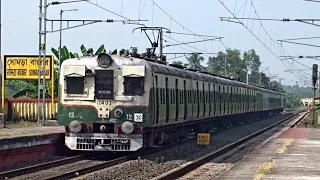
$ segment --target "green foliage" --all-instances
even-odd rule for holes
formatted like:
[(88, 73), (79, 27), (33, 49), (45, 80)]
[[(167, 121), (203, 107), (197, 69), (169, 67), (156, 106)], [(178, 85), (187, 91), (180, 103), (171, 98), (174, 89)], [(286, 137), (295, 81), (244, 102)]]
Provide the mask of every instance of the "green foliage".
[(286, 108), (291, 109), (293, 109), (303, 105), (303, 103), (300, 96), (298, 96), (294, 94), (288, 93), (286, 96)]
[[(291, 93), (297, 94), (298, 95), (302, 97), (300, 98), (309, 98), (313, 97), (312, 92), (312, 88), (311, 86), (303, 87), (302, 87), (298, 85), (289, 86), (285, 85), (284, 84), (283, 88), (286, 92)], [(316, 91), (316, 97), (320, 96), (318, 91)]]

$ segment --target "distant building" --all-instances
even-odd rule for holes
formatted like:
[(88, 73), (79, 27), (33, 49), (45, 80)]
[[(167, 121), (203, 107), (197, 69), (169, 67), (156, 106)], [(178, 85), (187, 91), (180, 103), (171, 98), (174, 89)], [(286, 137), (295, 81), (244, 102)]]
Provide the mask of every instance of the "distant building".
[[(305, 98), (303, 99), (302, 100), (302, 101), (305, 106), (309, 106), (307, 105), (312, 104), (313, 100), (313, 98)], [(315, 100), (315, 104), (319, 104), (319, 100)]]

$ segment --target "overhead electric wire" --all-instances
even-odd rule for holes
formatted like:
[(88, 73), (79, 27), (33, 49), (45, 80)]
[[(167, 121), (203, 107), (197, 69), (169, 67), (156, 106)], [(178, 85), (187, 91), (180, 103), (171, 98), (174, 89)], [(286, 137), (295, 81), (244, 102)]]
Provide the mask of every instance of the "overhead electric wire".
[[(169, 36), (165, 35), (163, 35), (163, 36), (172, 40), (178, 43), (181, 43), (182, 45), (183, 42), (177, 40)], [(196, 51), (201, 51), (206, 53), (210, 53), (208, 52), (195, 47), (193, 47), (187, 44), (184, 45), (187, 46), (191, 48), (198, 50)]]
[[(224, 1), (218, 0), (222, 5), (233, 17), (235, 19), (244, 27), (254, 36), (257, 40), (271, 52), (274, 56), (280, 60), (287, 70), (288, 69), (289, 69), (281, 59), (272, 51), (271, 50), (270, 48), (266, 46), (266, 44), (261, 41), (260, 38), (259, 38), (249, 29), (247, 28), (249, 27), (244, 26), (244, 24), (239, 20), (240, 19), (236, 17), (235, 14), (232, 13), (229, 9), (223, 2)], [(268, 38), (271, 38), (267, 32), (265, 29), (265, 33), (270, 37)], [(260, 20), (260, 25), (264, 27), (261, 22)], [(295, 73), (293, 73), (296, 77), (297, 78), (299, 79)], [(258, 14), (257, 17), (259, 17)]]
[(287, 39), (279, 40), (277, 41), (281, 41), (294, 40), (299, 40), (312, 39), (319, 39), (320, 37), (316, 37), (318, 36), (314, 37), (310, 37), (298, 38)]
[(219, 38), (215, 38), (211, 39), (206, 39), (197, 41), (183, 42), (182, 43), (167, 45), (163, 47), (167, 47), (176, 46), (189, 44), (201, 42), (209, 41), (217, 39), (221, 39)]
[[(183, 25), (170, 15), (163, 9), (153, 0), (151, 0), (155, 6), (156, 6), (165, 14), (171, 19), (171, 21), (173, 20), (174, 22), (181, 26), (181, 27), (194, 35), (196, 35), (198, 34), (194, 32), (187, 28)], [(201, 37), (200, 35), (201, 38), (206, 39), (208, 38), (204, 38), (204, 36)]]
[(209, 37), (214, 38), (212, 37), (217, 38), (222, 38), (224, 37), (212, 36), (207, 35), (195, 34), (186, 33), (176, 32), (170, 31), (166, 31), (166, 33), (172, 34), (187, 35), (195, 36), (204, 37)]
[(293, 42), (285, 40), (280, 40), (278, 41), (288, 43), (302, 45), (307, 46), (320, 48), (320, 46), (318, 45), (309, 44), (303, 43)]
[(135, 23), (133, 24), (145, 26), (144, 24), (140, 24), (140, 23), (136, 21), (132, 21), (132, 20), (120, 14), (114, 12), (99, 5), (91, 2), (89, 1), (84, 1), (90, 4), (106, 11), (110, 13), (123, 18), (129, 21), (131, 21)]

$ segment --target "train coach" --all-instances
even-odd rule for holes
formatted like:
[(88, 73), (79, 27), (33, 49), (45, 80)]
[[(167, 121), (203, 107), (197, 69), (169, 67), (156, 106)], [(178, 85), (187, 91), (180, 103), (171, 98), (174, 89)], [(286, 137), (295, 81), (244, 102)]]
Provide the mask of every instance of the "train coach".
[(235, 121), (241, 117), (254, 116), (264, 117), (284, 111), (285, 94), (253, 86), (234, 80), (216, 76), (208, 73), (199, 72), (176, 65), (168, 65), (151, 60), (152, 58), (132, 52), (124, 55), (115, 55), (101, 54), (97, 56), (84, 57), (65, 60), (61, 66), (59, 81), (59, 97), (58, 120), (60, 124), (65, 126), (65, 144), (70, 150), (93, 151), (136, 151), (143, 148), (167, 143), (179, 139), (186, 138), (190, 129), (196, 129), (200, 132), (207, 131), (205, 122), (221, 122), (226, 116)]

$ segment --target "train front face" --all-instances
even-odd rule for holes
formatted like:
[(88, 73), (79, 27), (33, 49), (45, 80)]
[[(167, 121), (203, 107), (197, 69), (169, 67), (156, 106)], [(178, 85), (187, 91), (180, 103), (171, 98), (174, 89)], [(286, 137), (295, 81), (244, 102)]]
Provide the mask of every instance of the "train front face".
[(97, 57), (85, 57), (78, 59), (71, 59), (67, 60), (62, 63), (59, 83), (60, 83), (60, 89), (58, 115), (58, 120), (60, 124), (65, 126), (65, 143), (68, 148), (72, 150), (93, 151), (136, 151), (143, 147), (143, 128), (150, 125), (151, 121), (152, 108), (149, 96), (151, 91), (150, 82), (151, 73), (145, 64), (140, 64), (128, 58), (115, 55), (110, 56), (106, 54), (102, 54)]

